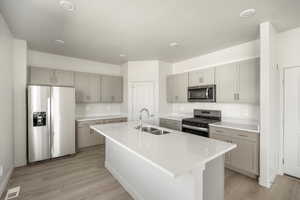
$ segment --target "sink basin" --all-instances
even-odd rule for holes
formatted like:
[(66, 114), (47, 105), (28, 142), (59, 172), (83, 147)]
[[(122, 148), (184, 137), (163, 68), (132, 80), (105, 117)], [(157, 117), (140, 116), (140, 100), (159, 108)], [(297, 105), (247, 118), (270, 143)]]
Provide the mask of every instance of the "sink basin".
[(144, 132), (146, 132), (156, 135), (162, 135), (169, 134), (170, 132), (160, 129), (155, 128), (150, 126), (145, 126), (141, 128), (142, 127), (138, 126), (135, 128), (137, 129), (141, 130), (140, 129)]

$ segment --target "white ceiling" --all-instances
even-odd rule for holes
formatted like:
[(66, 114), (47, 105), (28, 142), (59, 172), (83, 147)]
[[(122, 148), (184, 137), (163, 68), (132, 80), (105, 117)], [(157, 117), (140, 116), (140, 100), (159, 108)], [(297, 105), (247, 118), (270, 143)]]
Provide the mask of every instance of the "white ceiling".
[[(118, 64), (128, 60), (139, 60), (158, 59), (171, 62), (175, 62), (220, 49), (252, 40), (257, 39), (259, 34), (259, 23), (266, 21), (270, 21), (281, 31), (300, 26), (300, 0), (294, 0), (105, 0), (69, 0), (77, 6), (74, 12), (65, 11), (59, 7), (59, 0), (0, 0), (0, 10), (16, 37), (27, 40), (30, 48), (36, 50), (68, 56)], [(240, 11), (249, 8), (255, 8), (258, 12), (253, 18), (243, 19), (239, 17)], [(179, 47), (169, 47), (169, 42), (179, 42)], [(57, 39), (65, 40), (65, 45), (55, 43)], [(119, 54), (127, 54), (126, 58), (121, 58)]]

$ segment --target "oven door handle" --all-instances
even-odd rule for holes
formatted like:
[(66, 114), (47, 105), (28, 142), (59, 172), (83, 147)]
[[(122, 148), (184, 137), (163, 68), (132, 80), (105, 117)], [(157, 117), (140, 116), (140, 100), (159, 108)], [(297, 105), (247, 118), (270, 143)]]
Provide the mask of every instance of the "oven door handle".
[(208, 133), (208, 129), (207, 128), (203, 128), (199, 127), (191, 126), (183, 124), (182, 127), (187, 128), (193, 130), (201, 131), (206, 132)]

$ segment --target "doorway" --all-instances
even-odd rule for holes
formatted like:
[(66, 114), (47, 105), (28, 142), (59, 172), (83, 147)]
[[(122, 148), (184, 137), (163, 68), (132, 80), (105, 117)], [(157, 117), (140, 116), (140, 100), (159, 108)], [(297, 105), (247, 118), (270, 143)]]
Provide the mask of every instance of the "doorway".
[(289, 68), (285, 70), (284, 75), (284, 173), (295, 177), (300, 178), (300, 67), (293, 68)]
[(134, 121), (139, 119), (139, 112), (142, 108), (146, 108), (150, 110), (150, 114), (153, 114), (155, 110), (155, 100), (154, 83), (152, 82), (133, 82), (129, 84), (129, 98), (131, 102), (129, 102), (130, 120), (134, 120)]

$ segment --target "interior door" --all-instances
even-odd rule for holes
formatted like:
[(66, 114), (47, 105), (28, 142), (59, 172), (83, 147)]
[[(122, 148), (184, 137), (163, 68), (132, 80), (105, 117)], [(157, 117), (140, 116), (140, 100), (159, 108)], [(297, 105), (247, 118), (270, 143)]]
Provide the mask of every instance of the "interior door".
[(53, 158), (66, 155), (75, 153), (75, 92), (74, 88), (60, 87), (52, 87), (51, 92), (51, 125), (52, 123), (51, 130), (51, 136), (52, 156)]
[(142, 108), (146, 108), (149, 109), (151, 115), (152, 114), (154, 113), (154, 101), (155, 97), (154, 90), (154, 83), (148, 82), (142, 82), (140, 83), (132, 83), (131, 86), (131, 96), (132, 102), (131, 100), (132, 112), (132, 120), (138, 120), (139, 118), (139, 113)]
[(284, 161), (285, 159), (284, 165), (285, 173), (296, 177), (300, 178), (300, 67), (296, 68), (293, 68), (285, 70), (284, 99)]

